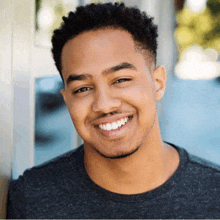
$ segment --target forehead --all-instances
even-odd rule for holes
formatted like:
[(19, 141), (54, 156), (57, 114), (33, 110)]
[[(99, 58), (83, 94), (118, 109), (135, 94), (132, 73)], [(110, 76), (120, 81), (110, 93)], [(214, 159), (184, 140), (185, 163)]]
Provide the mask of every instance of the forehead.
[(68, 41), (64, 46), (62, 52), (61, 58), (62, 62), (62, 71), (64, 78), (73, 70), (88, 72), (88, 70), (92, 72), (93, 71), (95, 72), (112, 66), (118, 63), (127, 62), (137, 62), (137, 60), (144, 59), (143, 54), (136, 50), (135, 42), (132, 37), (130, 33), (124, 30), (118, 29), (99, 29), (101, 30), (89, 31), (85, 32)]

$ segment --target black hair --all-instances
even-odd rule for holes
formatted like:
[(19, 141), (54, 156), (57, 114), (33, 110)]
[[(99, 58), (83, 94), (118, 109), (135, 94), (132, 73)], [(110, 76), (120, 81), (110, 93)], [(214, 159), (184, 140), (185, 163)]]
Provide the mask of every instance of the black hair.
[(81, 6), (77, 7), (75, 12), (70, 11), (67, 17), (63, 16), (63, 23), (59, 29), (54, 30), (52, 38), (52, 52), (54, 61), (57, 68), (63, 80), (62, 73), (61, 55), (64, 44), (69, 40), (82, 33), (86, 31), (93, 30), (103, 29), (109, 27), (117, 29), (122, 29), (128, 31), (132, 36), (135, 42), (139, 49), (144, 49), (154, 60), (156, 63), (157, 37), (157, 26), (152, 23), (153, 18), (147, 16), (145, 12), (141, 12), (137, 7), (127, 7), (122, 3), (116, 3), (96, 4), (92, 3), (85, 6)]

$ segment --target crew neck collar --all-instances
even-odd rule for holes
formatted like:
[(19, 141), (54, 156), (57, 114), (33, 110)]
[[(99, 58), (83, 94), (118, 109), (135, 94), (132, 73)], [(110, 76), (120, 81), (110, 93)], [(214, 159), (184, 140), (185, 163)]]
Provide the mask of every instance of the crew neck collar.
[(120, 194), (109, 191), (101, 187), (92, 181), (88, 175), (84, 167), (83, 159), (84, 155), (84, 147), (82, 144), (79, 148), (78, 167), (79, 172), (80, 174), (83, 178), (82, 185), (83, 183), (85, 188), (86, 187), (90, 186), (90, 189), (94, 192), (98, 193), (99, 197), (101, 194), (103, 197), (107, 197), (112, 200), (120, 202), (120, 201), (125, 202), (135, 202), (135, 203), (144, 201), (147, 199), (153, 199), (157, 198), (158, 195), (162, 195), (167, 193), (170, 190), (174, 190), (175, 186), (178, 186), (178, 182), (181, 181), (181, 176), (182, 172), (186, 167), (187, 157), (188, 159), (187, 153), (184, 149), (170, 143), (165, 142), (175, 148), (178, 151), (180, 159), (179, 165), (177, 169), (173, 175), (164, 183), (160, 186), (150, 191), (138, 194), (133, 194), (129, 195), (125, 194)]

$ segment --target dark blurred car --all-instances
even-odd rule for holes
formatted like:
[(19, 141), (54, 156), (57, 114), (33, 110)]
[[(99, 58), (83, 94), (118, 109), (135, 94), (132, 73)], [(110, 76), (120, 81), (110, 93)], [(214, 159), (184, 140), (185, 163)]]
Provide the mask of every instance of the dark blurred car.
[(61, 76), (51, 76), (47, 77), (37, 78), (35, 82), (35, 142), (36, 146), (38, 144), (49, 143), (55, 140), (55, 135), (53, 131), (54, 130), (45, 130), (45, 126), (48, 125), (48, 120), (51, 124), (54, 120), (53, 118), (55, 113), (59, 112), (65, 105), (65, 103), (62, 96), (60, 92), (64, 87), (63, 83), (60, 77)]

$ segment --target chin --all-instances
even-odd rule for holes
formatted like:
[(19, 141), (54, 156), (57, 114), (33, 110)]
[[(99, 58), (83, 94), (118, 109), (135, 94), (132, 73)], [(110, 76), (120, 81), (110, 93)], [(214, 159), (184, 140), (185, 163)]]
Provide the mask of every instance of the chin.
[(137, 147), (129, 151), (123, 151), (113, 154), (115, 153), (106, 154), (108, 153), (103, 153), (98, 150), (94, 148), (93, 148), (98, 154), (107, 159), (120, 159), (128, 157), (132, 155), (136, 152), (137, 152), (140, 147), (141, 146), (137, 146)]

